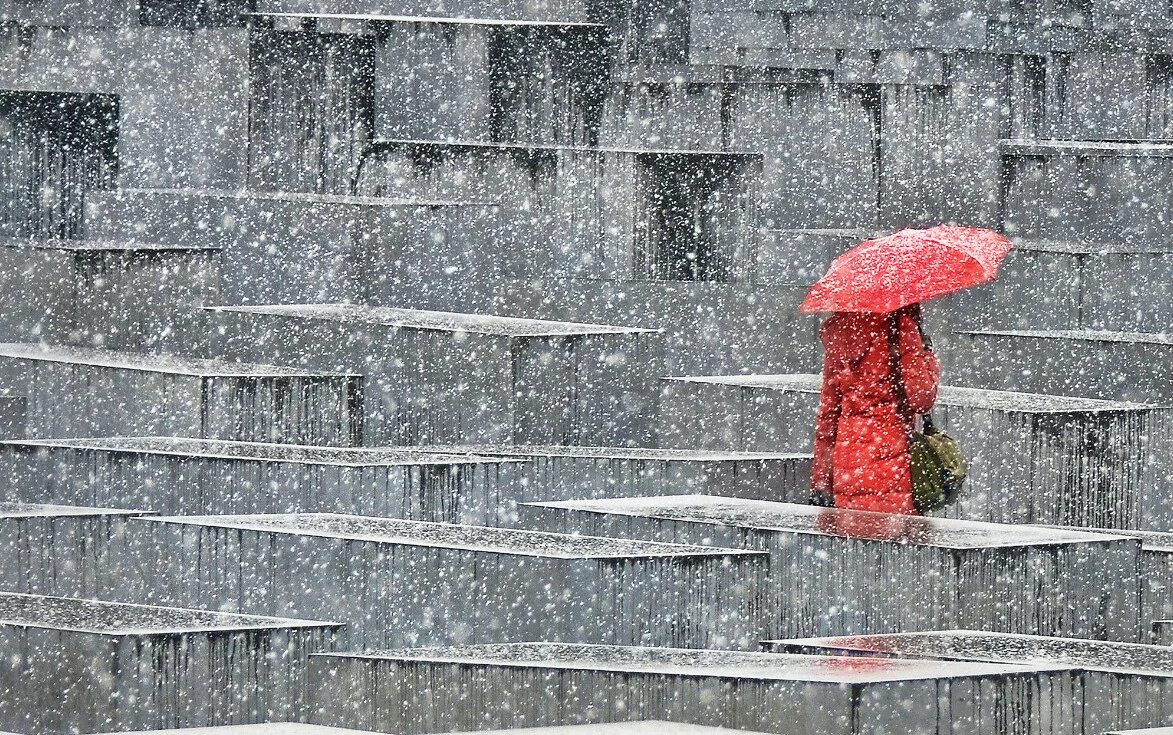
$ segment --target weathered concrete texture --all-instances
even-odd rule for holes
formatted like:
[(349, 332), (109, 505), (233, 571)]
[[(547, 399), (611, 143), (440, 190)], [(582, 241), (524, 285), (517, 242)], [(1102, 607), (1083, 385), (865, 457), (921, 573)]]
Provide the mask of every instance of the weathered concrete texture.
[(1082, 329), (1116, 331), (1167, 332), (1173, 325), (1173, 284), (1163, 275), (1173, 270), (1173, 252), (1167, 243), (1145, 244), (1026, 240), (1018, 243), (1001, 268), (997, 280), (988, 286), (962, 294), (951, 308), (960, 317), (958, 324), (973, 329), (1052, 330)]
[(12, 22), (27, 26), (74, 27), (84, 26), (105, 27), (116, 27), (130, 24), (133, 18), (134, 3), (129, 0), (44, 0), (36, 3), (7, 2), (0, 6), (0, 20)]
[(1173, 393), (1173, 339), (1164, 333), (1119, 332), (1088, 329), (1051, 330), (1034, 328), (1023, 330), (990, 330), (965, 332), (955, 335), (948, 352), (943, 355), (950, 378), (964, 384), (1076, 396), (1166, 404)]
[(99, 568), (110, 563), (110, 556), (119, 552), (119, 540), (124, 533), (128, 517), (137, 511), (86, 507), (0, 502), (0, 553), (6, 561), (0, 568), (0, 587), (8, 591), (79, 597), (101, 597), (106, 591), (100, 575), (86, 574), (81, 570)]
[(28, 436), (130, 436), (171, 435), (214, 439), (350, 446), (362, 444), (362, 377), (337, 371), (309, 371), (283, 367), (144, 355), (138, 353), (17, 343), (0, 343), (0, 373), (6, 393), (26, 398), (26, 431)]
[(418, 140), (469, 140), (574, 145), (597, 144), (604, 97), (609, 86), (608, 39), (606, 26), (585, 24), (541, 25), (503, 22), (492, 24), (429, 20), (425, 22), (394, 22), (373, 24), (378, 37), (375, 66), (375, 113), (379, 137)]
[(1173, 620), (1166, 619), (1164, 620), (1157, 620), (1153, 622), (1154, 643), (1158, 645), (1171, 645), (1170, 640), (1173, 633)]
[(385, 196), (500, 201), (506, 221), (494, 237), (495, 252), (507, 257), (507, 272), (517, 276), (580, 276), (609, 279), (730, 281), (746, 279), (753, 263), (752, 246), (762, 161), (759, 155), (693, 151), (597, 149), (397, 140), (380, 140), (364, 167), (358, 191)]
[(26, 733), (209, 726), (303, 717), (305, 662), (310, 654), (331, 650), (337, 624), (55, 597), (0, 593), (0, 645), (7, 653), (0, 661), (0, 727)]
[[(479, 731), (480, 735), (765, 735), (762, 733), (709, 727), (677, 722), (644, 720), (638, 721), (583, 725), (558, 726), (540, 729)], [(370, 732), (317, 725), (287, 722), (283, 723), (271, 722), (262, 724), (167, 730), (136, 733), (136, 735), (364, 735)]]
[[(1172, 469), (1164, 459), (1168, 438), (1169, 411), (1160, 407), (1123, 402), (981, 389), (946, 387), (941, 390), (934, 416), (939, 426), (959, 440), (969, 461), (970, 474), (960, 501), (946, 511), (950, 516), (1003, 523), (1045, 523), (1112, 528), (1168, 529), (1171, 520), (1163, 503), (1153, 501)], [(658, 433), (664, 445), (751, 450), (810, 450), (821, 382), (819, 375), (733, 375), (686, 378), (668, 382), (661, 396)]]
[(313, 721), (324, 724), (345, 723), (381, 732), (422, 733), (461, 729), (539, 726), (655, 718), (781, 733), (793, 733), (796, 722), (809, 735), (853, 735), (876, 731), (913, 732), (931, 722), (949, 732), (969, 734), (1010, 731), (998, 723), (1014, 722), (1025, 732), (1044, 734), (1075, 733), (1078, 715), (1071, 711), (1073, 674), (1052, 668), (951, 662), (869, 661), (847, 658), (787, 656), (777, 654), (522, 643), (497, 646), (470, 646), (314, 657), (312, 664)]
[(999, 130), (1004, 126), (1003, 107), (998, 105), (997, 86), (975, 83), (947, 87), (898, 85), (882, 85), (880, 126), (883, 134), (879, 196), (879, 225), (886, 228), (913, 226), (936, 221), (956, 221), (975, 226), (997, 226), (1001, 224), (1001, 189), (1002, 165), (995, 148)]
[[(80, 230), (83, 212), (83, 198), (86, 191), (113, 188), (118, 172), (117, 160), (119, 100), (112, 95), (48, 93), (2, 89), (0, 93), (0, 160), (5, 192), (0, 204), (0, 236), (43, 237), (72, 237)], [(4, 33), (0, 30), (0, 49), (4, 42)]]
[(1035, 529), (944, 519), (932, 519), (697, 495), (564, 501), (523, 506), (522, 520), (530, 527), (584, 534), (642, 538), (681, 543), (705, 543), (761, 549), (770, 553), (769, 605), (777, 626), (790, 631), (899, 631), (981, 626), (985, 629), (1136, 641), (1142, 636), (1138, 602), (1140, 583), (1137, 577), (1138, 540), (1063, 530)]
[(158, 437), (78, 440), (24, 440), (0, 444), (0, 470), (12, 496), (27, 500), (149, 509), (166, 514), (225, 514), (332, 511), (433, 521), (492, 523), (511, 508), (521, 470), (509, 459), (385, 449), (343, 449)]
[[(453, 275), (464, 274), (491, 263), (477, 239), (469, 240), (470, 231), (478, 238), (494, 231), (494, 208), (486, 204), (469, 205), (449, 202), (426, 202), (294, 193), (253, 193), (213, 190), (123, 190), (87, 199), (87, 232), (93, 237), (144, 239), (181, 245), (223, 248), (222, 301), (231, 304), (283, 303), (378, 300), (383, 293), (394, 290), (397, 283), (441, 267)], [(430, 248), (439, 248), (447, 257), (432, 255), (431, 260), (417, 263), (416, 258)], [(173, 340), (170, 349), (183, 350), (186, 340)]]
[(360, 14), (412, 17), (437, 17), (441, 19), (514, 19), (547, 22), (586, 22), (589, 13), (594, 10), (593, 4), (584, 0), (395, 0), (391, 2), (384, 0), (256, 0), (256, 11), (261, 13)]
[(1050, 239), (1084, 239), (1109, 243), (1160, 244), (1167, 240), (1167, 225), (1173, 218), (1165, 192), (1173, 175), (1173, 144), (1154, 143), (1041, 140), (1010, 140), (1002, 142), (1001, 150), (1008, 169), (1005, 210), (1005, 229), (1020, 236)]
[(760, 234), (754, 278), (755, 284), (794, 284), (809, 286), (822, 276), (836, 257), (876, 234), (867, 230), (851, 229), (763, 229)]
[(195, 31), (142, 27), (100, 28), (22, 27), (12, 23), (0, 26), (0, 75), (5, 89), (42, 92), (114, 95), (118, 101), (117, 155), (119, 183), (124, 186), (167, 186), (240, 187), (245, 181), (248, 85), (247, 67), (248, 51), (247, 31), (240, 29), (203, 29)]
[(714, 495), (804, 503), (809, 495), (811, 456), (804, 454), (783, 454), (632, 448), (516, 445), (512, 446), (469, 445), (422, 447), (428, 451), (509, 457), (525, 461), (514, 469), (521, 474), (510, 496), (503, 499), (502, 518), (513, 516), (516, 502), (702, 493)]
[(11, 342), (53, 341), (114, 349), (153, 350), (179, 333), (190, 333), (199, 306), (220, 302), (220, 253), (213, 247), (174, 246), (118, 241), (0, 239), (0, 339)]
[(252, 95), (249, 111), (249, 186), (257, 190), (296, 191), (351, 195), (353, 182), (362, 153), (373, 134), (375, 45), (374, 35), (303, 32), (279, 32), (255, 28), (250, 35), (249, 76)]
[(730, 104), (729, 145), (740, 150), (763, 150), (762, 223), (771, 228), (874, 228), (878, 224), (881, 151), (877, 137), (884, 110), (879, 87), (817, 84), (781, 85), (749, 85), (737, 86)]
[(129, 550), (109, 572), (116, 578), (128, 580), (119, 595), (184, 604), (185, 600), (213, 601), (222, 608), (275, 614), (326, 616), (346, 623), (348, 644), (362, 649), (419, 644), (483, 643), (533, 640), (750, 649), (769, 626), (762, 601), (767, 559), (757, 552), (491, 528), (329, 514), (266, 516), (175, 516), (153, 521), (139, 520), (129, 536)]
[(17, 439), (25, 436), (26, 426), (27, 401), (24, 397), (2, 396), (0, 400), (0, 439)]
[(657, 395), (653, 382), (660, 351), (657, 334), (644, 329), (483, 315), (336, 304), (307, 304), (282, 306), (226, 307), (217, 311), (216, 350), (246, 361), (264, 354), (310, 370), (345, 369), (363, 373), (364, 439), (367, 444), (516, 443), (608, 445), (646, 444)]
[(1111, 728), (1152, 726), (1168, 722), (1173, 712), (1173, 653), (1168, 647), (1026, 635), (1013, 635), (962, 630), (947, 631), (891, 635), (872, 635), (772, 642), (767, 644), (780, 651), (800, 650), (833, 655), (849, 654), (920, 659), (940, 659), (1035, 665), (1058, 665), (1076, 667), (1080, 670), (1083, 732), (1098, 733)]
[(760, 286), (750, 284), (613, 282), (588, 279), (509, 280), (499, 285), (496, 299), (502, 311), (570, 320), (661, 329), (664, 355), (663, 375), (734, 373), (749, 369), (762, 372), (812, 371), (822, 364), (817, 341), (818, 318), (797, 313), (807, 289), (806, 285)]

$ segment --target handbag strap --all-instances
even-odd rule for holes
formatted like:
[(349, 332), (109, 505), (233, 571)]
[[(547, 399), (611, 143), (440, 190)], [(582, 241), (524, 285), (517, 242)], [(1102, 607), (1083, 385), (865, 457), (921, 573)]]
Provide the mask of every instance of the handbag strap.
[(898, 410), (905, 425), (907, 436), (911, 439), (915, 434), (915, 416), (909, 404), (903, 378), (899, 347), (899, 316), (895, 313), (888, 316), (888, 336), (887, 340), (890, 364), (890, 370), (895, 386)]

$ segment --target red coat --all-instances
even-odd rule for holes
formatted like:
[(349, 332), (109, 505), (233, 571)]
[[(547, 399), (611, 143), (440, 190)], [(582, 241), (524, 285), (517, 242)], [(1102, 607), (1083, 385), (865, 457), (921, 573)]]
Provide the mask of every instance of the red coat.
[[(837, 508), (915, 514), (907, 440), (908, 423), (900, 413), (891, 363), (887, 315), (835, 313), (823, 325), (820, 331), (825, 353), (822, 391), (816, 426), (812, 487), (815, 491), (832, 495)], [(910, 411), (927, 414), (933, 407), (939, 386), (940, 364), (935, 354), (923, 344), (915, 318), (906, 310), (899, 315), (899, 339), (902, 373)]]

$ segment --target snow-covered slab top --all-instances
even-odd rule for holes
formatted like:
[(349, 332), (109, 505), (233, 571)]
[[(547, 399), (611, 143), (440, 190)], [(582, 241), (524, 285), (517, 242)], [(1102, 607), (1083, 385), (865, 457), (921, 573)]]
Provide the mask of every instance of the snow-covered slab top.
[(860, 684), (908, 680), (1001, 676), (1033, 672), (1064, 670), (1059, 666), (1031, 666), (969, 662), (792, 655), (751, 652), (554, 643), (517, 643), (513, 644), (476, 645), (314, 655), (344, 658), (442, 663), (476, 666), (622, 672), (631, 674), (666, 675), (751, 680), (777, 680), (840, 684)]
[(596, 537), (511, 529), (326, 513), (293, 513), (244, 515), (142, 517), (141, 521), (245, 530), (268, 533), (350, 540), (393, 545), (426, 547), (533, 557), (568, 559), (617, 559), (663, 557), (698, 557), (758, 555), (762, 552), (614, 538)]
[(1004, 139), (999, 142), (1002, 152), (1012, 155), (1062, 155), (1144, 157), (1173, 157), (1173, 144), (1150, 142), (1126, 142), (1091, 140), (1027, 139)]
[(1146, 551), (1165, 553), (1173, 553), (1173, 533), (1154, 531), (1127, 529), (1109, 529), (1066, 526), (1040, 525), (1040, 527), (1058, 529), (1068, 531), (1088, 532), (1136, 539), (1141, 542), (1141, 548)]
[(1079, 255), (1140, 254), (1173, 254), (1173, 239), (1165, 246), (1143, 241), (1139, 242), (1110, 243), (1069, 240), (1038, 239), (1028, 238), (1014, 238), (1015, 250), (1049, 253)]
[(87, 348), (26, 343), (0, 343), (0, 357), (82, 365), (145, 372), (162, 373), (198, 377), (359, 377), (358, 374), (306, 370), (289, 367), (181, 357), (168, 355), (158, 355)]
[(1158, 727), (1156, 728), (1151, 728), (1117, 731), (1113, 731), (1105, 735), (1173, 735), (1173, 727)]
[(854, 238), (861, 240), (882, 236), (884, 233), (877, 231), (854, 228), (766, 228), (767, 232), (773, 233), (799, 235), (807, 235)]
[(1044, 339), (1123, 343), (1136, 343), (1166, 346), (1173, 345), (1173, 336), (1165, 333), (1130, 332), (1099, 330), (957, 330), (958, 334), (1010, 336)]
[[(944, 386), (939, 389), (937, 403), (941, 405), (1027, 413), (1059, 413), (1152, 410), (1157, 406), (1130, 402), (999, 390)], [(672, 381), (722, 385), (747, 388), (807, 393), (819, 393), (823, 380), (818, 374), (749, 374), (745, 375), (679, 376), (665, 378)], [(1006, 332), (981, 332), (987, 334), (1027, 334)]]
[(247, 313), (296, 318), (436, 331), (515, 337), (544, 337), (647, 333), (657, 331), (649, 329), (478, 314), (381, 307), (351, 304), (293, 304), (288, 305), (226, 306), (208, 308), (219, 312)]
[(1131, 643), (961, 630), (827, 637), (768, 642), (772, 647), (844, 653), (848, 652), (923, 659), (940, 659), (1056, 666), (1096, 671), (1165, 677), (1173, 677), (1173, 647)]
[[(674, 722), (645, 720), (624, 722), (476, 731), (475, 735), (766, 735), (763, 733)], [(370, 735), (369, 731), (363, 731), (299, 723), (264, 723), (256, 724), (132, 732), (121, 735)], [(474, 733), (449, 733), (446, 735), (474, 735)]]
[(811, 453), (784, 453), (754, 452), (690, 449), (673, 449), (626, 447), (609, 447), (550, 445), (432, 445), (418, 449), (452, 454), (472, 454), (484, 456), (529, 457), (561, 457), (595, 459), (636, 460), (676, 462), (733, 462), (811, 459)]
[(449, 24), (458, 25), (503, 26), (572, 27), (605, 28), (606, 24), (580, 21), (555, 21), (457, 17), (348, 13), (284, 12), (253, 12), (246, 15), (270, 17), (337, 20), (362, 22), (385, 23)]
[[(227, 725), (206, 727), (166, 729), (162, 730), (118, 732), (117, 735), (373, 735), (370, 731), (356, 730), (292, 722), (271, 722), (267, 723), (240, 725)], [(115, 733), (107, 733), (101, 735), (116, 735)]]
[(727, 526), (770, 532), (807, 534), (951, 549), (1002, 548), (1102, 542), (1121, 538), (1117, 536), (1037, 526), (1022, 526), (820, 507), (808, 505), (706, 495), (663, 496), (534, 502), (525, 505), (581, 512), (652, 518), (662, 520)]
[(351, 467), (479, 464), (498, 464), (523, 461), (499, 457), (485, 457), (466, 454), (447, 454), (395, 448), (351, 448), (246, 442), (180, 437), (102, 437), (98, 438), (66, 438), (20, 439), (0, 441), (0, 445), (59, 448), (138, 454), (152, 454), (185, 457), (281, 463), (346, 466)]
[(151, 513), (148, 511), (101, 508), (47, 504), (24, 503), (18, 502), (0, 502), (0, 518), (65, 517), (134, 516)]
[(133, 240), (96, 240), (46, 239), (0, 237), (0, 247), (52, 250), (83, 251), (220, 251), (222, 246), (212, 244), (171, 244), (144, 242)]
[(189, 188), (123, 188), (108, 193), (117, 198), (126, 198), (138, 195), (158, 195), (187, 196), (214, 199), (257, 201), (278, 201), (315, 204), (328, 204), (380, 207), (436, 207), (489, 206), (497, 203), (478, 200), (438, 200), (395, 197), (374, 197), (292, 192), (259, 191)]
[(204, 632), (293, 628), (342, 627), (339, 623), (228, 613), (200, 610), (0, 592), (0, 626), (19, 626), (118, 636), (141, 636)]
[(466, 140), (435, 140), (417, 139), (375, 138), (370, 145), (378, 147), (421, 146), (444, 148), (476, 148), (508, 150), (574, 151), (600, 153), (615, 153), (665, 155), (698, 156), (746, 157), (750, 158), (763, 156), (761, 152), (711, 149), (692, 150), (686, 149), (669, 149), (618, 147), (596, 147), (524, 143), (512, 143)]

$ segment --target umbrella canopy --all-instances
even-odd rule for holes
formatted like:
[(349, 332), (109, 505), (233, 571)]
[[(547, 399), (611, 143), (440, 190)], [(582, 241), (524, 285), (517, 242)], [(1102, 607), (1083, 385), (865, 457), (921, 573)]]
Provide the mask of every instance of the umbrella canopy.
[(905, 229), (888, 236), (866, 241), (836, 258), (827, 272), (810, 290), (801, 308), (806, 313), (834, 311), (885, 313), (993, 280), (1012, 245), (1008, 239), (993, 230), (942, 225), (926, 229)]

